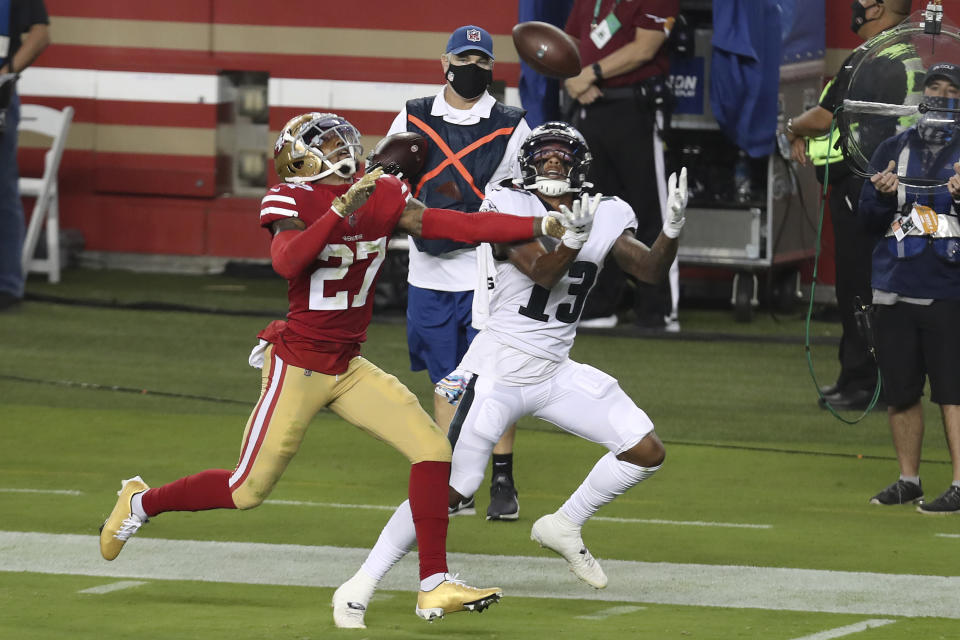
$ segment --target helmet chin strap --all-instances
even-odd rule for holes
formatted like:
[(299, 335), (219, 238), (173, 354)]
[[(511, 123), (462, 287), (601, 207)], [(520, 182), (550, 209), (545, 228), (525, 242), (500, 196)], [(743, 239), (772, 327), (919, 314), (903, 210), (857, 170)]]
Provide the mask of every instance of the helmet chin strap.
[(343, 159), (335, 163), (331, 163), (324, 158), (323, 162), (329, 169), (318, 174), (317, 178), (322, 178), (334, 173), (342, 178), (348, 178), (354, 175), (358, 169), (358, 162), (353, 156)]

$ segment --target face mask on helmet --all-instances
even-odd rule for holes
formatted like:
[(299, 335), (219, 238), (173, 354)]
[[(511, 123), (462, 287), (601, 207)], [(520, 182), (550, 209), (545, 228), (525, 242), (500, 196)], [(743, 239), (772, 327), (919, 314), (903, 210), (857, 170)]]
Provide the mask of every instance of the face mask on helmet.
[(310, 113), (293, 119), (285, 126), (278, 139), (275, 148), (275, 165), (278, 175), (287, 182), (297, 183), (310, 182), (335, 174), (342, 178), (349, 178), (357, 171), (363, 150), (359, 132), (346, 120), (334, 114)]
[(544, 196), (555, 197), (571, 192), (579, 192), (582, 188), (590, 186), (586, 181), (586, 175), (590, 165), (591, 157), (585, 141), (576, 129), (564, 123), (549, 122), (534, 129), (521, 147), (519, 157), (523, 189), (539, 191)]
[(929, 110), (922, 114), (917, 124), (917, 131), (923, 141), (929, 144), (942, 145), (950, 143), (957, 130), (960, 114), (951, 110), (960, 109), (960, 99), (956, 98), (933, 96), (926, 96), (922, 100)]

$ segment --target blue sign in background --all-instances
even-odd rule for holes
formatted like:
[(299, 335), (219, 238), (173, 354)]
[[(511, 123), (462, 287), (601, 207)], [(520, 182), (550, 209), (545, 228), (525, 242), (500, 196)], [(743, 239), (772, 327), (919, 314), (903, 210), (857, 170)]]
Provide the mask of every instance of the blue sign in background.
[(781, 17), (782, 40), (781, 63), (786, 64), (819, 59), (825, 57), (825, 0), (803, 0), (802, 4), (796, 0), (778, 0)]
[(674, 56), (671, 61), (669, 82), (676, 99), (674, 114), (684, 114), (703, 115), (705, 107), (705, 59), (701, 56), (688, 57)]

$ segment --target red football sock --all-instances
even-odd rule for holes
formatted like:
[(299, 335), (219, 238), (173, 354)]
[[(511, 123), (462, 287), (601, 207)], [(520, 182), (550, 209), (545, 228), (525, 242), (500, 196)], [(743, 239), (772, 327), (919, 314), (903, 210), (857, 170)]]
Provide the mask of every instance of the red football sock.
[(409, 500), (416, 532), (420, 566), (420, 580), (434, 574), (447, 572), (446, 555), (446, 540), (448, 524), (448, 486), (451, 466), (449, 462), (426, 461), (412, 465), (409, 486)]
[(221, 508), (236, 509), (228, 484), (232, 471), (213, 469), (185, 477), (160, 487), (150, 489), (142, 495), (142, 507), (149, 517), (168, 511), (200, 511)]

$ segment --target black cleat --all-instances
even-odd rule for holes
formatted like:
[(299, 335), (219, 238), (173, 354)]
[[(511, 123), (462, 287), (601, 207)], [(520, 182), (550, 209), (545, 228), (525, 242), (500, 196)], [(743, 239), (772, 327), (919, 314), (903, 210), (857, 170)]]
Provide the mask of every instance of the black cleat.
[(497, 474), (492, 478), (490, 492), (491, 500), (487, 512), (487, 520), (506, 520), (513, 521), (518, 519), (519, 511), (518, 494), (511, 478), (505, 474)]

